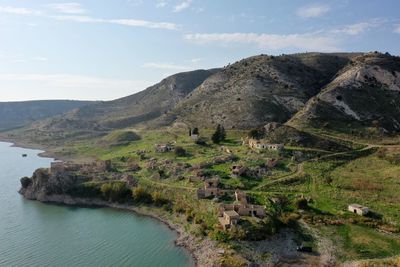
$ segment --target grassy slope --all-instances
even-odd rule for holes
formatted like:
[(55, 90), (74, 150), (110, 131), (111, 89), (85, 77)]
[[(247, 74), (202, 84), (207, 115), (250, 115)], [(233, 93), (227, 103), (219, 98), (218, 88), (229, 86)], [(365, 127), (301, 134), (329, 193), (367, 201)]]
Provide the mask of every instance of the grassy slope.
[[(227, 188), (243, 188), (256, 202), (265, 203), (266, 196), (286, 195), (293, 199), (300, 195), (311, 196), (314, 200), (313, 208), (317, 211), (322, 211), (337, 219), (346, 222), (341, 226), (312, 225), (330, 239), (334, 240), (337, 247), (337, 256), (342, 260), (389, 257), (400, 253), (400, 238), (392, 235), (383, 234), (375, 229), (360, 225), (349, 223), (349, 219), (358, 218), (346, 212), (347, 205), (351, 203), (359, 203), (369, 206), (373, 211), (382, 215), (384, 223), (390, 223), (400, 226), (399, 204), (400, 178), (400, 166), (378, 157), (376, 153), (377, 148), (362, 148), (361, 144), (355, 144), (357, 150), (343, 153), (335, 153), (307, 148), (288, 147), (282, 158), (280, 166), (272, 171), (272, 175), (257, 180), (246, 178), (231, 178), (230, 173), (230, 167), (232, 163), (215, 164), (206, 169), (222, 177), (222, 183)], [(65, 148), (64, 153), (85, 155), (102, 159), (111, 159), (116, 162), (120, 162), (123, 170), (122, 158), (129, 158), (139, 163), (143, 169), (134, 175), (139, 178), (141, 184), (173, 191), (179, 190), (191, 207), (201, 211), (201, 217), (210, 225), (216, 224), (215, 205), (208, 201), (196, 201), (193, 197), (195, 189), (201, 186), (202, 182), (191, 182), (187, 179), (177, 179), (173, 176), (165, 179), (154, 178), (155, 171), (145, 169), (145, 161), (141, 161), (136, 151), (145, 150), (147, 158), (156, 158), (159, 162), (168, 159), (176, 163), (198, 164), (212, 161), (217, 157), (229, 155), (221, 151), (221, 146), (213, 145), (206, 147), (196, 145), (187, 135), (186, 129), (176, 128), (168, 128), (167, 130), (147, 131), (136, 131), (142, 139), (131, 142), (127, 142), (122, 145), (111, 145), (102, 143), (100, 138), (89, 141), (76, 142)], [(228, 148), (238, 157), (238, 161), (248, 166), (254, 166), (268, 158), (279, 156), (274, 152), (258, 153), (240, 145), (240, 138), (246, 133), (241, 131), (228, 131), (228, 140), (222, 145)], [(174, 153), (154, 153), (154, 144), (171, 142), (178, 146), (182, 146), (190, 155), (186, 157), (176, 157)], [(317, 155), (323, 155), (319, 161), (305, 161), (299, 169), (296, 163), (291, 161), (290, 156), (291, 150), (303, 152), (306, 158), (315, 159)], [(198, 232), (198, 225), (192, 224), (185, 224), (190, 231)], [(212, 135), (212, 130), (201, 130), (201, 135), (208, 138)], [(190, 172), (185, 172), (181, 175), (187, 178), (194, 175)]]

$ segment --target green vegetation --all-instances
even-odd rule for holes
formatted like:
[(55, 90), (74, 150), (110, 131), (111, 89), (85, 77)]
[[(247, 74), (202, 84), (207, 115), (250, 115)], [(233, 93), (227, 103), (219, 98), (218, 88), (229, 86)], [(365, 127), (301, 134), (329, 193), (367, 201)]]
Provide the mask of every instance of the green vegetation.
[[(207, 129), (198, 129), (201, 137), (208, 145), (200, 145), (187, 134), (187, 128), (177, 126), (159, 130), (145, 131), (131, 128), (125, 132), (136, 132), (141, 138), (118, 145), (99, 144), (100, 140), (121, 140), (116, 137), (127, 136), (119, 131), (98, 139), (76, 142), (65, 148), (63, 153), (84, 155), (102, 160), (110, 160), (113, 168), (110, 172), (129, 174), (138, 180), (139, 186), (129, 187), (125, 182), (115, 181), (112, 174), (73, 188), (73, 194), (90, 197), (99, 197), (108, 201), (129, 203), (141, 206), (150, 206), (182, 225), (189, 232), (200, 237), (207, 236), (227, 246), (236, 247), (240, 240), (254, 241), (263, 240), (285, 228), (290, 228), (299, 233), (299, 243), (311, 241), (313, 249), (318, 250), (318, 243), (311, 237), (305, 235), (300, 220), (316, 231), (334, 242), (337, 247), (337, 256), (342, 260), (381, 258), (397, 255), (400, 248), (400, 219), (398, 211), (400, 184), (399, 149), (395, 147), (391, 148), (368, 146), (332, 139), (328, 142), (317, 139), (304, 139), (306, 146), (289, 146), (281, 151), (255, 150), (241, 144), (241, 138), (246, 136), (247, 132), (231, 130), (225, 132), (226, 137), (218, 143), (211, 142), (215, 133), (223, 131), (221, 125), (214, 131)], [(265, 205), (268, 216), (264, 219), (242, 216), (237, 226), (228, 231), (223, 230), (218, 221), (218, 208), (220, 203), (231, 203), (235, 200), (233, 193), (237, 188), (246, 192), (248, 200), (251, 204)], [(220, 177), (220, 189), (227, 191), (216, 201), (211, 199), (197, 200), (195, 194), (197, 189), (203, 187), (203, 180), (215, 177)], [(368, 206), (372, 211), (368, 217), (361, 217), (347, 212), (347, 206), (353, 203)], [(172, 143), (174, 151), (160, 153), (155, 151), (154, 144)], [(236, 176), (232, 173), (232, 166), (239, 166), (246, 171)], [(231, 256), (224, 255), (224, 260), (227, 264), (232, 260)], [(267, 166), (270, 159), (278, 159), (276, 164)], [(321, 149), (320, 144), (328, 144), (327, 150)], [(284, 134), (275, 130), (276, 137)], [(291, 133), (295, 133), (292, 129), (286, 128)]]

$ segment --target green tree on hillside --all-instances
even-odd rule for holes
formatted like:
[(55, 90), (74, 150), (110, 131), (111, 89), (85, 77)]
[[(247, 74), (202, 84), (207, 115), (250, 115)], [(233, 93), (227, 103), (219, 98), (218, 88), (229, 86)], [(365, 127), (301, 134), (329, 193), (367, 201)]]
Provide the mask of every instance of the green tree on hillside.
[(223, 126), (219, 124), (218, 124), (217, 128), (213, 135), (212, 134), (212, 139), (213, 143), (218, 144), (226, 139), (226, 132)]

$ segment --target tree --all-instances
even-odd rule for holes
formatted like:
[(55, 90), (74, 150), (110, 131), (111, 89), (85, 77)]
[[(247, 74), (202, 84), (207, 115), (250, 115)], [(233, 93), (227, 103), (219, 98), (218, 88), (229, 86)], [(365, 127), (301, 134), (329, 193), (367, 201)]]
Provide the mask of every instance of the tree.
[(219, 124), (218, 124), (217, 128), (213, 135), (212, 134), (212, 139), (213, 143), (218, 144), (226, 139), (226, 132), (223, 126)]

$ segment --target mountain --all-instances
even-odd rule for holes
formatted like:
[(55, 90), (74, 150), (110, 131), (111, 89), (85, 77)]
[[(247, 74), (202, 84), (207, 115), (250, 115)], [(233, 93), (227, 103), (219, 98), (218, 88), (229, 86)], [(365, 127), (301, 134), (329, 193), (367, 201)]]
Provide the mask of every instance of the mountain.
[[(115, 130), (133, 127), (144, 127), (155, 128), (181, 123), (192, 127), (213, 128), (220, 123), (227, 129), (249, 129), (263, 126), (272, 122), (283, 124), (291, 127), (279, 129), (280, 136), (285, 129), (294, 133), (292, 129), (318, 128), (323, 127), (352, 134), (361, 133), (368, 135), (372, 130), (381, 134), (400, 132), (400, 58), (376, 52), (373, 53), (309, 53), (275, 56), (260, 55), (244, 59), (222, 69), (200, 70), (176, 74), (169, 77), (139, 93), (121, 99), (84, 106), (64, 114), (36, 122), (29, 127), (12, 133), (5, 133), (12, 137), (42, 143), (56, 141), (63, 142), (106, 134)], [(302, 140), (308, 140), (302, 133)]]
[(382, 133), (391, 133), (400, 132), (400, 58), (386, 54), (382, 54), (377, 52), (373, 52), (356, 57), (344, 68), (336, 75), (335, 79), (324, 87), (319, 94), (309, 100), (305, 106), (288, 122), (288, 125), (293, 125), (299, 127), (312, 127), (316, 128), (323, 127), (329, 129), (337, 130), (354, 134), (363, 133), (369, 133), (368, 129), (376, 129)]
[(71, 139), (83, 138), (99, 134), (103, 134), (116, 129), (130, 127), (159, 117), (171, 109), (210, 76), (218, 71), (218, 69), (212, 69), (210, 70), (199, 70), (175, 74), (148, 88), (138, 93), (126, 97), (111, 101), (105, 101), (94, 104), (81, 107), (67, 113), (34, 123), (32, 126), (16, 133), (12, 133), (13, 136), (18, 136), (23, 139), (33, 140), (41, 143), (51, 141), (67, 141)]
[(226, 67), (206, 80), (171, 111), (162, 118), (160, 124), (169, 124), (175, 121), (205, 127), (213, 127), (217, 124), (222, 124), (227, 128), (250, 128), (263, 125), (269, 122), (277, 122), (284, 123), (305, 106), (306, 102), (312, 97), (319, 93), (321, 89), (332, 80), (336, 73), (347, 65), (356, 54), (341, 54), (305, 53), (291, 55), (273, 56), (261, 55), (248, 58)]
[(83, 101), (55, 100), (50, 100), (46, 101), (36, 101), (14, 102), (0, 102), (0, 131), (21, 127), (25, 126), (35, 121), (40, 120), (58, 115), (74, 109), (82, 107), (89, 104), (94, 102)]

